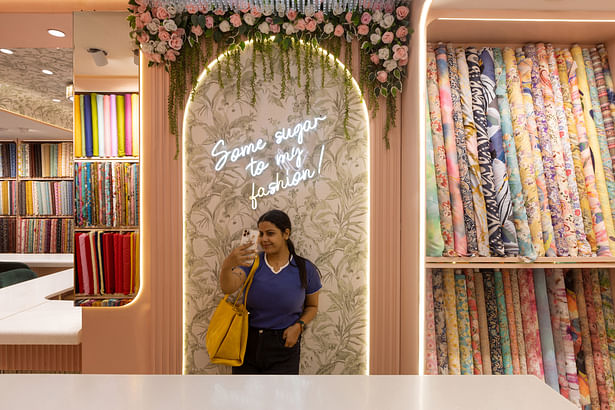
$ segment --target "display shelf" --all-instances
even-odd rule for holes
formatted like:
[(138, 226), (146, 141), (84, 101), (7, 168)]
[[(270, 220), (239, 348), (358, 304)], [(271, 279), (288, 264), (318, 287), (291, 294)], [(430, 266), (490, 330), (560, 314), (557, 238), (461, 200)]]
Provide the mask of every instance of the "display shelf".
[(87, 157), (75, 157), (73, 162), (130, 162), (139, 163), (139, 157), (130, 156), (132, 157), (99, 157), (95, 158)]
[(90, 231), (94, 230), (99, 231), (139, 231), (139, 226), (125, 227), (112, 227), (98, 226), (96, 227), (75, 227), (75, 232), (84, 231)]
[(20, 215), (19, 217), (22, 219), (71, 219), (75, 217), (71, 215), (70, 215)]
[(75, 179), (72, 177), (19, 177), (19, 180), (24, 181), (72, 181)]

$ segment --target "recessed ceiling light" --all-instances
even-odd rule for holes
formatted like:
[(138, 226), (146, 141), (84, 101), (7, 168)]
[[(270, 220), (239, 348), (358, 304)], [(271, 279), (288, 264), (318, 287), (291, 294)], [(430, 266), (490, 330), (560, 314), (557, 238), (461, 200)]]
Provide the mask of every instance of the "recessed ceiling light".
[(45, 69), (42, 70), (42, 71), (44, 74), (51, 75), (53, 74), (53, 72), (49, 70)]
[(55, 98), (51, 100), (54, 102), (59, 102), (62, 100)]
[(0, 52), (4, 53), (5, 54), (14, 54), (14, 52), (12, 50), (3, 48), (0, 48)]
[(57, 37), (65, 37), (65, 33), (59, 30), (55, 29), (48, 29), (48, 33), (52, 36)]

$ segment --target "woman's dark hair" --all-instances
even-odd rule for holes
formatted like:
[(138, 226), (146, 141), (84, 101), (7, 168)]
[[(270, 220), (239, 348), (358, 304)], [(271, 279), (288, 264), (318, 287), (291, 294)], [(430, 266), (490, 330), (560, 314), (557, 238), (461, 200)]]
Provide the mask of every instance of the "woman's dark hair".
[[(284, 233), (287, 228), (292, 232), (290, 219), (286, 213), (280, 210), (270, 210), (262, 215), (258, 220), (258, 224), (265, 221), (273, 224)], [(286, 241), (290, 254), (293, 258), (299, 271), (300, 280), (303, 288), (307, 289), (307, 276), (306, 265), (307, 259), (304, 258), (296, 254), (294, 244), (289, 237)]]

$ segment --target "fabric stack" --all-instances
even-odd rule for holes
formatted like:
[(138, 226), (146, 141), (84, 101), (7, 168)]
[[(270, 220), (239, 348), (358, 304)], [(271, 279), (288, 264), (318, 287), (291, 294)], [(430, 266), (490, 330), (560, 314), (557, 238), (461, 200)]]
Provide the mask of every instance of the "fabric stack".
[(542, 256), (615, 256), (615, 180), (613, 164), (615, 160), (615, 96), (606, 51), (602, 44), (589, 49), (574, 45), (568, 49), (555, 49), (549, 44), (537, 43), (514, 49), (463, 47), (440, 44), (428, 47), (427, 58), (428, 123), (427, 130), (427, 256), (521, 256), (529, 260)]
[(122, 227), (137, 226), (139, 222), (139, 165), (134, 163), (120, 162), (80, 162), (75, 164), (76, 208), (75, 215), (77, 226), (82, 227), (100, 226), (113, 227)]
[(74, 116), (75, 120), (74, 129), (75, 157), (114, 157), (139, 156), (139, 94), (99, 94), (93, 93), (76, 95), (74, 101)]
[(138, 291), (139, 287), (139, 232), (122, 233), (97, 231), (75, 233), (76, 263), (76, 293), (85, 295), (132, 294)]
[(16, 252), (21, 253), (73, 253), (72, 239), (74, 230), (74, 223), (72, 219), (20, 219), (17, 235), (20, 239), (17, 247)]
[(72, 147), (72, 143), (20, 143), (19, 162), (20, 176), (25, 177), (41, 177), (45, 178), (50, 177), (72, 177), (72, 158), (73, 154)]
[(0, 143), (0, 178), (16, 178), (16, 144), (11, 142), (12, 143)]
[(126, 298), (120, 299), (110, 298), (108, 299), (102, 299), (104, 300), (96, 299), (82, 299), (75, 301), (75, 306), (88, 307), (113, 307), (122, 306), (128, 304), (133, 300), (130, 298)]
[(16, 187), (16, 181), (0, 181), (0, 215), (16, 215), (16, 211), (17, 207), (15, 187)]
[(585, 408), (609, 408), (609, 403), (615, 403), (615, 319), (609, 270), (597, 269), (527, 269), (511, 270), (433, 269), (426, 273), (426, 349), (425, 364), (426, 374), (496, 374), (535, 375), (572, 402)]
[(73, 181), (20, 181), (20, 199), (19, 203), (20, 211), (20, 215), (25, 216), (52, 215), (57, 215), (69, 216), (73, 215)]

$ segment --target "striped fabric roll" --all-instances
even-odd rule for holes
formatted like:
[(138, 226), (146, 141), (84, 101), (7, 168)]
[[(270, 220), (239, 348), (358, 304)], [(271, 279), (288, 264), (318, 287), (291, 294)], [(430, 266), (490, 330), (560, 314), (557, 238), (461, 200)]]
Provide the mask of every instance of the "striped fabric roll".
[(477, 49), (473, 47), (466, 48), (466, 60), (468, 65), (474, 120), (477, 131), (477, 135), (479, 159), (479, 163), (481, 171), (481, 184), (486, 204), (490, 249), (492, 256), (502, 256), (505, 254), (503, 245), (499, 214), (498, 209), (491, 159), (491, 155), (489, 149), (489, 138), (486, 114), (487, 108), (487, 100), (486, 100), (480, 74), (480, 62)]
[(612, 162), (615, 162), (615, 127), (611, 113), (607, 87), (605, 78), (602, 66), (602, 62), (597, 48), (591, 48), (590, 53), (593, 71), (594, 71), (597, 93), (604, 124), (606, 135), (607, 143)]
[(449, 44), (447, 47), (447, 58), (449, 73), (449, 78), (451, 91), (452, 111), (455, 134), (455, 138), (459, 171), (461, 197), (463, 202), (464, 220), (468, 255), (475, 255), (478, 251), (477, 235), (475, 223), (474, 207), (472, 199), (472, 187), (468, 162), (468, 155), (466, 149), (464, 127), (460, 93), (459, 74), (456, 56), (453, 47)]
[(604, 44), (598, 44), (597, 47), (600, 57), (602, 64), (603, 72), (607, 89), (607, 94), (609, 99), (609, 103), (612, 117), (613, 117), (615, 121), (615, 89), (610, 68), (607, 52)]
[(465, 140), (467, 152), (473, 202), (478, 245), (478, 252), (480, 256), (489, 256), (489, 238), (485, 200), (481, 186), (481, 179), (480, 168), (478, 160), (478, 148), (476, 128), (474, 122), (472, 104), (472, 97), (469, 80), (469, 74), (464, 48), (455, 49), (459, 74), (459, 80), (463, 125), (465, 132)]

